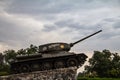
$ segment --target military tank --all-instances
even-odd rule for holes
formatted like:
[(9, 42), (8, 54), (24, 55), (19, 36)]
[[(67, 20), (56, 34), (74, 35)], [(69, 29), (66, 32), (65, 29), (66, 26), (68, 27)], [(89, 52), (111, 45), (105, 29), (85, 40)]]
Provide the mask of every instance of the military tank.
[(39, 71), (50, 70), (62, 68), (75, 67), (81, 67), (85, 62), (87, 58), (87, 56), (83, 53), (81, 53), (77, 54), (73, 52), (69, 52), (72, 47), (76, 44), (96, 34), (102, 31), (103, 30), (100, 30), (96, 32), (81, 39), (73, 43), (68, 44), (68, 43), (59, 42), (55, 43), (50, 43), (42, 45), (39, 46), (39, 50), (38, 53), (33, 54), (29, 55), (20, 55), (16, 56), (16, 59), (10, 63), (11, 67), (11, 72), (14, 73), (23, 73), (28, 72)]

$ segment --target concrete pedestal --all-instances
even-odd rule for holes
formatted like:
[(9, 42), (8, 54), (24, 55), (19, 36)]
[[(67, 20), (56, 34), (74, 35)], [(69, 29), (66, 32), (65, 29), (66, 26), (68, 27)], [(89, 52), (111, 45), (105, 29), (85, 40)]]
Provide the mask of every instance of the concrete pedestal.
[(76, 80), (75, 77), (76, 79), (77, 68), (76, 67), (73, 67), (69, 68), (64, 68), (52, 70), (40, 71), (39, 71), (28, 73), (15, 74), (6, 76), (2, 76), (1, 75), (0, 80)]

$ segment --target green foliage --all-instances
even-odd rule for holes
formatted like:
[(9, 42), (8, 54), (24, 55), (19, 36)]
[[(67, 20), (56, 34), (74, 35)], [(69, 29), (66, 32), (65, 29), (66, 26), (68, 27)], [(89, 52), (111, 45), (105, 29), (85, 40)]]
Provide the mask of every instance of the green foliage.
[(35, 46), (31, 44), (30, 46), (31, 47), (26, 49), (26, 53), (29, 54), (37, 53), (38, 52), (38, 48)]
[(16, 55), (17, 55), (15, 51), (13, 50), (8, 50), (4, 51), (5, 56), (4, 54), (6, 63), (10, 63), (11, 60), (15, 59)]
[(4, 56), (1, 52), (0, 54), (0, 65), (3, 65), (4, 60)]
[(38, 47), (35, 46), (31, 44), (29, 48), (23, 49), (18, 50), (17, 53), (19, 55), (24, 55), (29, 54), (27, 55), (32, 54), (38, 53)]
[(83, 77), (85, 78), (78, 77), (78, 79), (76, 80), (120, 80), (120, 78), (91, 78)]
[(2, 64), (4, 65), (0, 65), (0, 76), (9, 74), (10, 72), (10, 68), (9, 70), (10, 66), (6, 64)]
[(35, 46), (31, 44), (29, 48), (23, 49), (21, 49), (16, 52), (14, 51), (16, 50), (8, 50), (4, 51), (5, 56), (4, 54), (5, 58), (6, 63), (10, 63), (11, 60), (14, 60), (17, 55), (24, 55), (29, 54), (27, 55), (32, 54), (33, 54), (38, 52), (38, 48)]
[(21, 49), (17, 51), (17, 54), (20, 55), (25, 55), (26, 54), (26, 50), (25, 49)]
[(92, 76), (97, 77), (95, 76), (104, 77), (116, 77), (114, 78), (120, 77), (120, 55), (119, 57), (118, 53), (112, 53), (108, 50), (103, 50), (102, 52), (98, 51), (94, 51), (94, 53), (92, 57), (92, 58), (89, 59), (89, 64), (91, 65), (86, 65), (85, 68), (86, 74), (88, 74), (88, 76)]
[(0, 72), (0, 76), (9, 75), (9, 73), (4, 71), (2, 72)]
[[(29, 48), (26, 48), (26, 49), (20, 49), (21, 50), (15, 51), (15, 50), (7, 50), (3, 52), (3, 54), (2, 53), (0, 53), (0, 77), (1, 75), (5, 75), (10, 73), (10, 65), (9, 65), (11, 61), (15, 60), (16, 57), (17, 55), (26, 55), (26, 54), (29, 55), (29, 54), (35, 54), (35, 53), (38, 53), (38, 47), (35, 46), (31, 44)], [(3, 55), (3, 54), (5, 54)]]

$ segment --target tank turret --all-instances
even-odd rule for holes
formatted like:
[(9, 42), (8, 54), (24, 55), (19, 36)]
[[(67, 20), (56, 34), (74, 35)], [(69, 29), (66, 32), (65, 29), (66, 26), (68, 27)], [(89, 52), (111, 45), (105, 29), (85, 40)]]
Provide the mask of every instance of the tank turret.
[(96, 32), (81, 39), (73, 43), (68, 43), (70, 44), (66, 43), (59, 42), (55, 43), (51, 43), (42, 45), (39, 46), (39, 52), (42, 53), (52, 52), (56, 51), (54, 52), (59, 51), (69, 51), (71, 48), (72, 47), (76, 44), (88, 38), (93, 36), (93, 35), (97, 34), (103, 30), (100, 30)]

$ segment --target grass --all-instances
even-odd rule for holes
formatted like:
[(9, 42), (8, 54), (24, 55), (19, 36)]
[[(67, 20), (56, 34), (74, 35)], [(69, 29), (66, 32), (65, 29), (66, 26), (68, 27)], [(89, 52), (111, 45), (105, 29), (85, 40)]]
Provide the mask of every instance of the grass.
[(120, 80), (120, 78), (80, 78), (80, 77), (76, 80)]
[(0, 72), (0, 76), (4, 76), (10, 74), (7, 72)]

